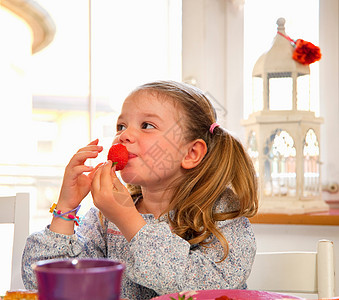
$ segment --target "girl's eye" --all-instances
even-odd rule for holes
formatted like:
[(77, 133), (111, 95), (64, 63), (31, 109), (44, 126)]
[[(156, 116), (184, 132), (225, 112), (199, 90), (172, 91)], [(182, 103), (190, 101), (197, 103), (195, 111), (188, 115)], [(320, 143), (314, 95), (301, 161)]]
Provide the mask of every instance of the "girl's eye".
[(117, 127), (117, 131), (121, 131), (126, 129), (125, 125), (122, 124), (118, 124)]
[(151, 124), (146, 122), (145, 121), (142, 125), (142, 129), (151, 129), (156, 127)]

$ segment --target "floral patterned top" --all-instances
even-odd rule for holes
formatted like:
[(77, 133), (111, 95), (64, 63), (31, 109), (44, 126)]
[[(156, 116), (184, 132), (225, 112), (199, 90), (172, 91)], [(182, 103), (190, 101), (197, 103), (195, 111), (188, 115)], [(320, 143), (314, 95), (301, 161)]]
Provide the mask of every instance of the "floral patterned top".
[[(91, 208), (87, 213), (82, 223), (73, 235), (64, 235), (50, 231), (48, 225), (43, 231), (34, 233), (28, 237), (23, 255), (22, 266), (23, 281), (27, 289), (36, 289), (36, 279), (31, 265), (37, 261), (55, 258), (108, 258), (124, 262), (126, 266), (122, 281), (121, 298), (126, 298), (132, 300), (143, 300), (165, 294), (174, 293), (181, 291), (211, 289), (246, 289), (246, 284), (256, 252), (256, 244), (251, 225), (246, 217), (240, 217), (235, 219), (217, 222), (219, 228), (226, 238), (229, 245), (229, 253), (226, 259), (221, 262), (224, 252), (220, 242), (215, 237), (211, 237), (212, 243), (205, 247), (198, 245), (190, 245), (186, 240), (171, 232), (166, 215), (156, 220), (153, 215), (149, 214), (142, 215), (147, 224), (128, 242), (113, 223), (106, 220), (103, 227), (100, 222), (97, 208)], [(238, 205), (235, 195), (228, 189), (215, 206), (216, 211), (233, 211)]]

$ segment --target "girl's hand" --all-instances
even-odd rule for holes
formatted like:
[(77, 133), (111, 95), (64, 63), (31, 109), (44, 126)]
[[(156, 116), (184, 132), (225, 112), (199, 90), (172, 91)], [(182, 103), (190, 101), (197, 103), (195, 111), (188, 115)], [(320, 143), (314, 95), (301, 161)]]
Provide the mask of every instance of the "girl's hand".
[[(67, 166), (66, 165), (63, 181), (57, 206), (57, 208), (63, 211), (70, 210), (76, 208), (86, 196), (89, 193), (91, 185), (95, 172), (101, 164), (97, 165), (94, 169), (92, 166), (86, 166), (85, 163), (87, 159), (92, 158), (96, 158), (101, 151), (103, 150), (103, 146), (98, 146), (98, 138), (90, 143), (86, 146), (78, 150), (77, 152), (72, 158)], [(89, 172), (87, 175), (83, 174)]]
[(104, 165), (99, 167), (95, 173), (92, 183), (91, 190), (94, 204), (104, 215), (108, 219), (112, 222), (115, 223), (128, 241), (132, 239), (133, 237), (146, 223), (135, 207), (133, 200), (125, 186), (120, 182), (115, 173), (115, 167), (112, 168), (112, 162), (108, 161)]

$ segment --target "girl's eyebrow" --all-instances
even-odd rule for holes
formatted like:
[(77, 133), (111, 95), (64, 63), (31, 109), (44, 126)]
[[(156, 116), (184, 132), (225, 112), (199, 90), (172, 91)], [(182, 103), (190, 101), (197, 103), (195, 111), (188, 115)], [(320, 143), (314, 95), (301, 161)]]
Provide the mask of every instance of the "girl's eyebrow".
[(159, 115), (152, 113), (144, 113), (143, 116), (147, 118), (152, 118), (159, 119), (160, 121), (164, 121), (163, 120)]
[[(141, 113), (141, 115), (140, 113), (141, 117), (146, 118), (154, 118), (160, 120), (158, 121), (163, 121), (163, 120), (158, 114), (150, 113)], [(124, 115), (122, 113), (118, 118), (117, 120), (120, 121), (118, 120), (124, 119)]]

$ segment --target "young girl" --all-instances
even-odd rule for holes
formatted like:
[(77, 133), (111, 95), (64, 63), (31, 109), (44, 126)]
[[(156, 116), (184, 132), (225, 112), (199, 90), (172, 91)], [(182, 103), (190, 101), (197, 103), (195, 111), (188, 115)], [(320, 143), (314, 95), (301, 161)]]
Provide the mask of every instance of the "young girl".
[[(121, 297), (131, 299), (149, 299), (158, 295), (190, 290), (213, 289), (244, 289), (255, 256), (256, 246), (251, 226), (247, 218), (255, 215), (258, 206), (256, 176), (252, 163), (240, 142), (217, 124), (215, 112), (211, 104), (201, 91), (192, 86), (170, 81), (161, 81), (143, 85), (132, 92), (126, 99), (117, 122), (117, 133), (113, 143), (120, 143), (126, 146), (129, 153), (128, 163), (120, 174), (127, 187), (120, 182), (115, 173), (115, 166), (109, 161), (94, 168), (85, 165), (86, 159), (95, 158), (102, 149), (95, 140), (75, 154), (66, 168), (63, 182), (56, 208), (59, 212), (54, 214), (51, 225), (41, 232), (35, 233), (28, 238), (23, 257), (23, 279), (27, 289), (36, 289), (36, 281), (31, 264), (42, 259), (85, 257), (98, 258), (105, 257), (124, 262), (126, 266), (121, 289)], [(69, 212), (74, 215), (78, 206), (90, 191), (96, 207), (89, 210), (78, 229), (74, 233), (74, 223), (69, 216), (60, 218), (60, 213)]]

